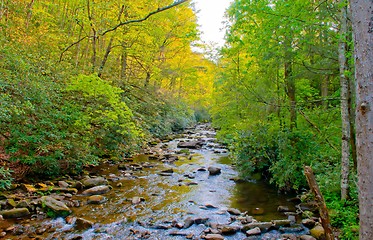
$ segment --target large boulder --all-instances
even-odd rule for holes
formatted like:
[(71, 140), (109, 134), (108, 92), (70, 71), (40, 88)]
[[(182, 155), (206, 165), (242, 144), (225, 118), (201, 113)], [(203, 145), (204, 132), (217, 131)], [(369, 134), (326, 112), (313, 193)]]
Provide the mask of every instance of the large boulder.
[(221, 173), (221, 168), (216, 167), (212, 166), (210, 166), (209, 168), (208, 166), (209, 175), (217, 175)]
[(319, 239), (323, 238), (325, 234), (325, 231), (323, 227), (319, 224), (318, 223), (315, 227), (310, 230), (310, 233), (314, 238)]
[(42, 205), (47, 211), (47, 213), (50, 217), (65, 216), (69, 215), (71, 212), (71, 211), (66, 205), (64, 202), (57, 200), (49, 196), (43, 196), (41, 199)]
[(86, 196), (99, 195), (104, 194), (110, 191), (110, 190), (109, 186), (105, 185), (99, 185), (101, 186), (96, 186), (88, 189), (82, 192), (82, 194)]
[(89, 188), (101, 185), (107, 185), (108, 183), (108, 182), (105, 178), (101, 177), (97, 177), (95, 178), (87, 178), (82, 181), (82, 185), (83, 184), (85, 188)]
[(8, 210), (0, 211), (0, 216), (2, 215), (4, 219), (13, 218), (18, 218), (25, 217), (31, 214), (27, 208), (16, 208)]

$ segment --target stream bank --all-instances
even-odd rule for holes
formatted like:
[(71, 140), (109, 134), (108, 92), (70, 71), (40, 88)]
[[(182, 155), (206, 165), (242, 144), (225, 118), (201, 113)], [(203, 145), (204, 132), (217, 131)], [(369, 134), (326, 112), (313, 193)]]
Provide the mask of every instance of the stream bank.
[[(97, 167), (91, 167), (84, 176), (74, 179), (67, 177), (56, 181), (30, 185), (24, 184), (2, 197), (0, 213), (4, 219), (0, 223), (0, 231), (4, 239), (202, 239), (311, 239), (310, 230), (317, 226), (317, 218), (298, 219), (295, 202), (289, 201), (292, 196), (281, 195), (274, 189), (264, 183), (256, 181), (248, 182), (239, 181), (237, 172), (231, 164), (227, 150), (216, 141), (215, 132), (207, 123), (187, 130), (172, 140), (154, 143), (142, 154), (130, 159), (123, 159), (120, 163), (108, 162)], [(16, 215), (10, 216), (7, 212), (17, 210)], [(51, 219), (47, 215), (55, 217), (57, 215), (69, 215)], [(56, 211), (56, 205), (61, 208)]]

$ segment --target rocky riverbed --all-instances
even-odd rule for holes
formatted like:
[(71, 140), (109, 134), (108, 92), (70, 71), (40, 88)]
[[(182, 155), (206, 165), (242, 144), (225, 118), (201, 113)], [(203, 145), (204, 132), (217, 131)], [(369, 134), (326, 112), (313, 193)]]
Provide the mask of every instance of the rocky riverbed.
[[(15, 185), (11, 191), (0, 194), (0, 238), (9, 239), (223, 239), (300, 239), (309, 240), (322, 237), (323, 231), (317, 218), (311, 217), (313, 209), (312, 204), (299, 204), (299, 198), (279, 194), (272, 188), (258, 181), (241, 182), (229, 159), (227, 150), (216, 141), (215, 132), (207, 123), (187, 130), (182, 134), (163, 141), (153, 141), (143, 154), (129, 159), (124, 159), (119, 162), (108, 162), (99, 166), (87, 168), (85, 174), (79, 177), (64, 176), (57, 180), (40, 183)], [(300, 214), (308, 213), (304, 220)]]

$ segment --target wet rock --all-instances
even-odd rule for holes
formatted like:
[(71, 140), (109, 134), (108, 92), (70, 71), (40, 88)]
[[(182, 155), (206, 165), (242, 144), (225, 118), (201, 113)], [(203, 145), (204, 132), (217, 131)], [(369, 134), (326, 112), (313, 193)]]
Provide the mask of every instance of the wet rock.
[(31, 209), (31, 207), (30, 203), (26, 200), (22, 200), (18, 202), (16, 206), (18, 208), (26, 208)]
[(55, 192), (68, 193), (73, 194), (77, 194), (78, 190), (75, 188), (66, 188), (54, 187), (50, 189), (51, 191)]
[(192, 141), (188, 142), (179, 142), (177, 145), (178, 148), (182, 148), (195, 149), (199, 149), (201, 146), (201, 142), (197, 141)]
[(206, 223), (209, 219), (210, 218), (206, 218), (198, 217), (199, 218), (195, 218), (194, 221), (195, 224), (206, 224)]
[(190, 227), (194, 224), (194, 220), (190, 217), (186, 218), (184, 222), (183, 227), (184, 228), (186, 229)]
[(78, 230), (85, 230), (89, 229), (93, 227), (93, 222), (90, 221), (82, 218), (77, 218), (75, 222), (75, 228)]
[(280, 212), (289, 212), (290, 210), (291, 209), (287, 206), (278, 206), (277, 211)]
[(234, 215), (240, 215), (241, 213), (241, 211), (237, 209), (233, 208), (228, 208), (227, 211), (229, 214)]
[(207, 171), (206, 168), (200, 168), (196, 170), (202, 172)]
[(261, 229), (258, 227), (256, 227), (252, 229), (246, 231), (246, 235), (248, 236), (259, 235), (261, 234)]
[(254, 223), (247, 224), (243, 226), (242, 230), (245, 231), (256, 228), (256, 227), (260, 228), (260, 230), (264, 232), (268, 231), (272, 226), (273, 228), (273, 223), (271, 222), (252, 222)]
[(21, 184), (21, 189), (29, 193), (33, 193), (37, 191), (37, 190), (33, 185), (27, 184)]
[(20, 218), (25, 217), (30, 215), (30, 213), (28, 209), (26, 208), (16, 208), (8, 210), (0, 211), (0, 215), (2, 215), (4, 219), (15, 218)]
[(105, 178), (101, 177), (97, 177), (95, 178), (88, 178), (83, 180), (82, 182), (85, 187), (85, 188), (89, 188), (102, 185), (107, 185), (108, 183), (108, 182)]
[(293, 234), (282, 234), (281, 237), (281, 239), (292, 240), (297, 240), (297, 236)]
[(251, 211), (252, 214), (255, 215), (263, 215), (264, 213), (264, 209), (259, 207), (255, 207), (257, 208), (253, 208)]
[(297, 224), (298, 225), (294, 225), (290, 227), (281, 227), (279, 230), (280, 232), (285, 233), (296, 233), (303, 232), (305, 230), (301, 225)]
[(196, 182), (187, 182), (185, 185), (187, 186), (198, 185), (198, 183)]
[(208, 234), (203, 237), (207, 240), (224, 240), (224, 237), (222, 235), (218, 234)]
[(207, 204), (203, 205), (207, 208), (212, 209), (218, 208), (217, 207), (211, 204)]
[(314, 220), (310, 219), (303, 219), (302, 222), (303, 225), (308, 228), (311, 229), (315, 226), (316, 222)]
[(210, 166), (209, 168), (208, 166), (209, 175), (217, 175), (221, 173), (221, 168)]
[(107, 201), (107, 198), (101, 195), (93, 195), (89, 197), (87, 201), (88, 204), (101, 204)]
[(325, 231), (323, 227), (319, 224), (318, 223), (315, 227), (310, 230), (310, 232), (311, 236), (317, 239), (321, 239), (325, 234)]
[(88, 189), (82, 192), (84, 193), (81, 194), (88, 196), (95, 195), (99, 195), (104, 194), (110, 191), (110, 190), (109, 186), (105, 185), (102, 185), (94, 187)]
[(224, 235), (232, 235), (239, 231), (240, 229), (240, 227), (236, 226), (224, 226), (220, 228), (221, 233)]
[(191, 173), (186, 173), (188, 174), (184, 174), (184, 177), (186, 177), (190, 179), (194, 179), (195, 178), (195, 174)]
[(41, 199), (41, 200), (43, 207), (47, 209), (52, 211), (55, 216), (65, 216), (70, 214), (71, 212), (71, 211), (66, 205), (66, 204), (61, 201), (59, 201), (49, 196), (43, 196)]
[(146, 201), (145, 200), (143, 197), (133, 197), (131, 201), (132, 203), (132, 204), (136, 205), (134, 204), (138, 204), (142, 202), (142, 201)]
[(292, 224), (296, 222), (296, 216), (294, 215), (288, 215), (288, 220), (290, 220)]
[(84, 186), (82, 182), (78, 181), (77, 181), (72, 184), (72, 188), (74, 188), (79, 190), (83, 189)]
[(300, 240), (315, 240), (317, 239), (312, 236), (308, 235), (302, 235), (301, 237), (300, 235)]
[(274, 220), (272, 221), (273, 225), (277, 228), (284, 227), (289, 227), (291, 225), (291, 221), (289, 220)]
[(58, 186), (62, 188), (68, 188), (69, 186), (69, 184), (67, 182), (63, 181), (58, 181)]
[(6, 205), (11, 208), (15, 208), (17, 205), (14, 199), (10, 198), (6, 200)]
[(126, 164), (120, 164), (117, 166), (118, 170), (129, 170), (128, 165)]
[(171, 236), (188, 236), (190, 233), (178, 231), (172, 231), (168, 234)]

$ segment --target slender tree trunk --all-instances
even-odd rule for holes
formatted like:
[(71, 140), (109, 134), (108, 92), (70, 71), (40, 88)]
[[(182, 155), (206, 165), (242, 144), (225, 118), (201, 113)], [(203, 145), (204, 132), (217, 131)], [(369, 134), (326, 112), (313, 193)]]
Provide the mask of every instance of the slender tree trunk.
[(355, 67), (356, 89), (356, 136), (357, 152), (358, 174), (359, 202), (360, 235), (359, 236), (360, 240), (371, 240), (373, 235), (373, 145), (373, 69), (373, 0), (350, 0), (355, 47)]
[(349, 92), (349, 81), (348, 77), (346, 73), (348, 69), (348, 65), (346, 56), (347, 48), (346, 38), (347, 32), (347, 6), (345, 0), (341, 0), (341, 4), (344, 5), (340, 10), (340, 20), (341, 18), (340, 27), (339, 54), (340, 77), (341, 93), (341, 108), (342, 130), (342, 145), (341, 149), (342, 153), (341, 166), (341, 200), (347, 200), (349, 193), (349, 175), (350, 169), (349, 165), (350, 157), (350, 124), (349, 107), (348, 100), (350, 99)]
[(296, 128), (297, 117), (296, 110), (296, 96), (295, 81), (293, 75), (292, 56), (291, 41), (289, 38), (289, 36), (285, 36), (285, 42), (284, 44), (285, 48), (284, 71), (284, 75), (286, 87), (286, 92), (289, 99), (290, 109), (290, 129)]
[[(101, 64), (98, 71), (98, 76), (101, 77), (102, 73), (107, 61), (112, 48), (112, 44), (114, 39), (114, 35), (112, 35), (109, 41), (109, 43), (106, 49), (106, 51), (101, 63)], [(122, 5), (121, 9), (120, 9), (118, 14), (117, 21), (120, 21), (121, 16), (124, 10), (124, 5)]]
[(328, 107), (328, 99), (327, 101), (328, 95), (329, 79), (329, 75), (324, 75), (326, 76), (322, 76), (321, 88), (322, 104), (324, 109), (327, 109)]
[(121, 57), (121, 69), (120, 76), (122, 80), (126, 80), (127, 76), (126, 77), (127, 63), (127, 54), (126, 50), (123, 50)]

